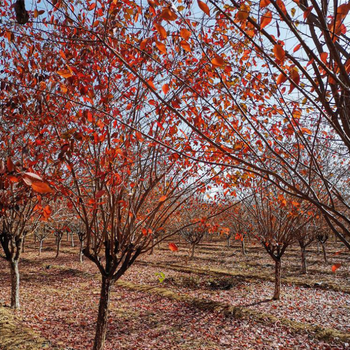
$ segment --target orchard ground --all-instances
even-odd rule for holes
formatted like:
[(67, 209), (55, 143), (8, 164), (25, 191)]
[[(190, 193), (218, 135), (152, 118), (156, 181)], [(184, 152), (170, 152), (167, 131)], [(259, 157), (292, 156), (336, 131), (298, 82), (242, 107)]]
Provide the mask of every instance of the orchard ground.
[[(152, 255), (142, 255), (113, 288), (106, 345), (106, 350), (131, 349), (206, 349), (350, 349), (350, 256), (344, 247), (331, 239), (325, 244), (329, 262), (324, 262), (322, 251), (318, 253), (316, 243), (307, 249), (308, 275), (300, 275), (300, 250), (297, 245), (290, 247), (282, 260), (283, 275), (282, 296), (281, 301), (272, 301), (273, 289), (274, 263), (261, 246), (256, 242), (247, 242), (246, 255), (242, 254), (239, 241), (233, 242), (231, 247), (227, 247), (224, 237), (216, 237), (212, 240), (206, 240), (197, 247), (193, 261), (188, 259), (188, 246), (177, 238), (173, 241), (180, 247), (176, 252), (169, 251), (167, 241), (158, 246)], [(38, 244), (29, 237), (20, 263), (21, 283), (21, 309), (13, 312), (8, 306), (10, 302), (10, 279), (7, 261), (0, 259), (0, 350), (29, 349), (83, 350), (92, 348), (99, 297), (100, 276), (94, 265), (86, 259), (80, 265), (77, 247), (71, 247), (70, 242), (63, 240), (59, 257), (55, 259), (56, 250), (54, 239), (45, 240), (42, 254), (38, 257)], [(331, 267), (335, 264), (342, 264), (334, 273)]]

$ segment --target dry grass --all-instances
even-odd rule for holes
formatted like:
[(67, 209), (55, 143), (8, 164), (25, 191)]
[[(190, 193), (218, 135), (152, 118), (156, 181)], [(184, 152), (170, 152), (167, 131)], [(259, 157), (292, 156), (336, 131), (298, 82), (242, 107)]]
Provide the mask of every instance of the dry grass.
[[(173, 270), (175, 271), (189, 273), (202, 275), (217, 276), (229, 276), (241, 278), (247, 280), (254, 280), (254, 279), (273, 282), (274, 281), (274, 277), (265, 273), (258, 272), (244, 271), (236, 272), (238, 271), (231, 271), (213, 268), (206, 268), (204, 269), (191, 266), (186, 266), (174, 264), (155, 263), (147, 261), (138, 261), (137, 263), (141, 265), (157, 267), (163, 269)], [(291, 284), (308, 288), (317, 288), (327, 290), (331, 290), (350, 294), (350, 287), (344, 285), (333, 283), (329, 281), (321, 281), (321, 283), (319, 279), (315, 280), (310, 278), (308, 278), (306, 282), (305, 278), (291, 277), (282, 277), (282, 283)]]
[(49, 343), (35, 332), (31, 329), (26, 327), (21, 326), (16, 318), (12, 309), (5, 307), (0, 306), (0, 350), (40, 350), (49, 348)]

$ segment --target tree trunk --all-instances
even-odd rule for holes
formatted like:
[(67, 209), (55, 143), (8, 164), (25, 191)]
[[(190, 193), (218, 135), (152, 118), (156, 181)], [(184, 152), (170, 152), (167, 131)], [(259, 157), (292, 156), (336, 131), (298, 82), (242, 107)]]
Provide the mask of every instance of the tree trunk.
[(192, 244), (190, 250), (190, 260), (192, 260), (194, 256), (195, 248), (195, 244)]
[(231, 236), (228, 236), (227, 241), (227, 247), (230, 247), (231, 243)]
[(325, 245), (324, 243), (321, 243), (322, 247), (323, 254), (324, 260), (325, 263), (329, 262), (327, 260), (327, 256), (326, 252)]
[(154, 245), (153, 247), (154, 241), (155, 240), (152, 240), (151, 247), (149, 254), (150, 255), (152, 255), (154, 251)]
[(26, 235), (23, 236), (22, 245), (22, 253), (26, 252), (25, 251), (25, 243)]
[(245, 255), (246, 255), (246, 251), (245, 246), (244, 235), (241, 240), (241, 244), (242, 254)]
[(55, 258), (58, 258), (59, 255), (61, 242), (61, 238), (57, 237), (57, 243), (56, 250), (56, 254)]
[(13, 260), (15, 261), (10, 261), (11, 281), (11, 308), (18, 309), (20, 308), (19, 295), (19, 288), (20, 280), (18, 264), (20, 262), (17, 260)]
[(306, 256), (306, 248), (303, 246), (301, 246), (301, 272), (302, 274), (306, 274), (307, 273)]
[(93, 350), (103, 350), (105, 342), (107, 330), (108, 310), (109, 305), (110, 293), (112, 281), (103, 276), (102, 279), (101, 292), (100, 296), (98, 316), (97, 321), (95, 338), (94, 343)]
[(247, 232), (246, 234), (249, 245), (251, 242), (251, 238), (249, 234)]
[(75, 246), (74, 243), (74, 236), (72, 231), (71, 236), (71, 246), (74, 247)]
[(80, 245), (79, 260), (81, 264), (83, 261), (83, 240), (80, 240)]
[(42, 251), (43, 241), (44, 240), (40, 240), (39, 245), (39, 254), (38, 255), (40, 256)]
[(275, 258), (275, 288), (274, 293), (273, 300), (279, 300), (280, 298), (281, 280), (281, 259), (279, 258)]

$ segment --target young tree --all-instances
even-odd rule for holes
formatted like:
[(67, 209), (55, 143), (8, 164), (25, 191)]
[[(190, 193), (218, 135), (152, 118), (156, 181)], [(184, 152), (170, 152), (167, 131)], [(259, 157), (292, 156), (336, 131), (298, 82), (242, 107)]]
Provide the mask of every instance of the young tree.
[(321, 235), (325, 227), (327, 226), (320, 214), (312, 211), (307, 211), (310, 218), (307, 224), (303, 226), (300, 230), (296, 232), (297, 241), (301, 249), (301, 274), (307, 274), (306, 248), (309, 246)]
[(4, 257), (9, 263), (11, 279), (11, 307), (16, 309), (20, 308), (20, 282), (19, 263), (21, 255), (24, 236), (31, 228), (31, 225), (35, 225), (33, 217), (45, 215), (45, 212), (38, 211), (36, 208), (41, 201), (41, 196), (34, 193), (48, 193), (53, 191), (48, 184), (39, 176), (30, 172), (20, 172), (17, 165), (13, 163), (12, 158), (7, 158), (6, 165), (3, 159), (0, 160), (0, 242), (5, 255)]
[(313, 223), (308, 224), (310, 225), (305, 225), (302, 229), (297, 232), (297, 240), (301, 250), (301, 274), (306, 274), (307, 272), (306, 250), (307, 247), (311, 245), (314, 241), (316, 237), (316, 231), (314, 226)]
[(250, 226), (255, 236), (261, 243), (266, 251), (274, 261), (275, 265), (275, 283), (273, 299), (279, 301), (281, 292), (281, 266), (282, 258), (287, 248), (297, 240), (297, 233), (307, 223), (300, 210), (300, 203), (284, 196), (282, 192), (270, 187), (262, 191), (258, 189), (252, 198), (244, 203), (250, 215)]
[(54, 232), (51, 226), (46, 222), (42, 222), (37, 225), (36, 226), (34, 230), (34, 234), (36, 238), (36, 239), (39, 243), (39, 246), (38, 255), (41, 256), (43, 245), (44, 240), (50, 236), (50, 234), (53, 234)]
[(246, 226), (249, 219), (247, 216), (247, 211), (241, 203), (240, 205), (235, 206), (230, 210), (225, 213), (223, 225), (227, 227), (228, 230), (227, 235), (227, 242), (228, 248), (230, 245), (230, 240), (232, 237), (236, 240), (241, 241), (241, 251), (243, 255), (246, 255), (246, 248), (245, 244), (246, 236), (248, 236), (248, 232)]
[[(178, 160), (170, 158), (162, 149), (137, 140), (131, 133), (127, 140), (116, 149), (110, 149), (98, 143), (83, 142), (70, 157), (65, 159), (72, 175), (67, 179), (71, 184), (69, 191), (72, 205), (77, 212), (83, 224), (86, 235), (86, 244), (83, 252), (85, 256), (96, 264), (102, 276), (101, 292), (94, 349), (102, 349), (105, 341), (110, 293), (113, 283), (118, 280), (133, 263), (139, 255), (149, 250), (154, 244), (154, 233), (162, 229), (166, 221), (172, 213), (200, 184), (195, 181), (188, 186), (185, 179), (192, 175), (192, 169), (185, 170)], [(80, 156), (89, 146), (95, 151)], [(87, 159), (87, 154), (92, 157), (99, 157)]]
[(196, 246), (201, 242), (203, 238), (210, 230), (209, 223), (206, 218), (212, 214), (212, 208), (210, 208), (209, 201), (204, 200), (204, 198), (196, 196), (182, 206), (181, 211), (178, 216), (176, 225), (179, 227), (184, 227), (180, 230), (180, 234), (189, 245), (189, 259), (193, 260)]

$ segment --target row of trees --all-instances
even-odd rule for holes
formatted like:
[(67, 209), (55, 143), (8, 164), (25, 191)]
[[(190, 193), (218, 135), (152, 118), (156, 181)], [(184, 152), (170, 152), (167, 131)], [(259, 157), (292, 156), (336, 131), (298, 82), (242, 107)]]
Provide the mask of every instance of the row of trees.
[[(204, 192), (208, 185), (222, 188), (227, 196), (235, 196), (240, 188), (255, 188), (256, 202), (260, 201), (260, 188), (255, 179), (259, 177), (273, 184), (288, 196), (296, 198), (284, 222), (286, 233), (298, 224), (301, 206), (314, 206), (341, 241), (349, 248), (350, 230), (348, 185), (349, 153), (349, 61), (346, 18), (350, 9), (348, 4), (300, 0), (287, 5), (281, 0), (260, 1), (253, 4), (247, 1), (113, 1), (47, 1), (17, 0), (14, 7), (6, 0), (1, 8), (1, 83), (0, 102), (1, 164), (0, 168), (1, 202), (1, 243), (10, 266), (13, 285), (12, 305), (18, 308), (19, 262), (24, 233), (50, 214), (47, 205), (55, 206), (59, 202), (65, 203), (78, 221), (86, 243), (82, 254), (95, 263), (101, 274), (101, 294), (94, 349), (102, 349), (105, 339), (110, 288), (141, 254), (151, 249), (169, 219), (185, 207), (184, 203), (195, 193)], [(275, 260), (284, 251), (278, 238), (274, 246), (265, 245)], [(250, 216), (257, 222), (263, 220), (254, 211), (254, 202), (249, 202)], [(268, 232), (282, 224), (279, 217)]]

